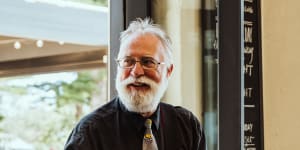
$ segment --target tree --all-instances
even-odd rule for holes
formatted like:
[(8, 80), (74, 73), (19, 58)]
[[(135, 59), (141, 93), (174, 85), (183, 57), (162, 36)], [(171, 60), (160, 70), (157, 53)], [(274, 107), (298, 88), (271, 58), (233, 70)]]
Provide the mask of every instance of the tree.
[[(73, 83), (59, 82), (53, 83), (49, 82), (45, 82), (41, 84), (33, 85), (32, 86), (39, 89), (47, 91), (54, 91), (55, 93), (56, 105), (58, 109), (66, 105), (73, 104), (75, 104), (76, 113), (75, 115), (77, 120), (81, 117), (82, 113), (82, 106), (83, 104), (90, 105), (91, 99), (93, 95), (99, 91), (99, 88), (97, 88), (99, 82), (105, 79), (106, 78), (106, 74), (105, 70), (103, 70), (98, 73), (94, 75), (89, 72), (79, 72), (78, 75), (77, 79), (72, 82)], [(50, 97), (42, 97), (42, 99), (47, 99)]]
[[(64, 80), (53, 82), (49, 82), (51, 79), (45, 82), (37, 84), (29, 85), (26, 87), (20, 87), (0, 86), (0, 90), (12, 93), (15, 96), (14, 101), (22, 101), (29, 105), (31, 105), (29, 101), (25, 102), (20, 95), (26, 95), (30, 90), (34, 89), (34, 91), (44, 91), (44, 93), (54, 93), (47, 96), (43, 96), (35, 99), (34, 104), (40, 103), (43, 105), (37, 105), (36, 107), (23, 110), (17, 110), (16, 115), (9, 117), (5, 117), (1, 123), (2, 131), (0, 129), (0, 132), (9, 133), (17, 136), (32, 144), (34, 144), (36, 149), (63, 149), (63, 145), (75, 123), (85, 114), (91, 111), (91, 102), (95, 100), (95, 95), (103, 94), (101, 87), (106, 87), (106, 69), (102, 69), (77, 72), (77, 78), (70, 83)], [(29, 99), (36, 96), (29, 96)], [(13, 105), (14, 109), (17, 106)], [(26, 130), (22, 129), (26, 128)], [(0, 119), (1, 121), (1, 114)]]

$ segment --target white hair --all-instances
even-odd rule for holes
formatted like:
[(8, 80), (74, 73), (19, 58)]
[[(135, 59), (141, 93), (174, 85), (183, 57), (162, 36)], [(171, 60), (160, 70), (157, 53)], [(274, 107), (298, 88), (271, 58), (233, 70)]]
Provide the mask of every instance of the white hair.
[[(172, 48), (172, 43), (170, 37), (163, 31), (159, 25), (153, 23), (153, 21), (149, 18), (145, 18), (144, 20), (140, 18), (136, 19), (138, 20), (132, 21), (129, 25), (129, 26), (125, 31), (121, 32), (120, 39), (120, 52), (122, 48), (124, 48), (125, 43), (127, 43), (126, 40), (133, 36), (140, 35), (148, 33), (148, 34), (152, 34), (159, 38), (162, 44), (166, 51), (165, 50), (166, 54), (168, 63), (171, 64), (173, 63)], [(130, 40), (127, 42), (131, 42)]]

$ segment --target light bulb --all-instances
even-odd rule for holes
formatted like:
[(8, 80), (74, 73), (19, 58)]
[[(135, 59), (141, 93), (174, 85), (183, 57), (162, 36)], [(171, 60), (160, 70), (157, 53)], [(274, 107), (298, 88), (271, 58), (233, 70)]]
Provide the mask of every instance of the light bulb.
[(60, 45), (64, 45), (64, 41), (60, 41), (58, 42)]
[(107, 63), (108, 59), (107, 61), (107, 55), (104, 55), (102, 58), (103, 63)]
[(43, 40), (37, 40), (36, 45), (36, 46), (40, 48), (43, 47), (44, 43)]
[(14, 48), (17, 49), (17, 50), (21, 48), (21, 43), (18, 41), (17, 40), (14, 44)]

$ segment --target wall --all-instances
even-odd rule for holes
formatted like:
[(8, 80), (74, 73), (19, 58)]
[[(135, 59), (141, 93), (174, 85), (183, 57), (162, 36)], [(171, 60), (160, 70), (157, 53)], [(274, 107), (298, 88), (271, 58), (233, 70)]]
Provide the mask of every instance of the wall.
[(300, 11), (300, 1), (294, 0), (261, 0), (262, 4), (262, 41), (263, 63), (263, 74), (264, 118), (265, 150), (288, 150), (299, 149), (300, 145), (299, 139), (300, 133), (300, 121), (299, 117), (300, 113), (300, 86), (299, 88), (300, 80), (300, 51), (299, 47), (300, 41), (300, 21), (299, 17)]

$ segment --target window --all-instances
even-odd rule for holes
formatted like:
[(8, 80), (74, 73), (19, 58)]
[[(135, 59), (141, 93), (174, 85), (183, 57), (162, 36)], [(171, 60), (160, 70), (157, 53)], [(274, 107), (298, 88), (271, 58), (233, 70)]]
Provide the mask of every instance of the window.
[(65, 142), (72, 129), (81, 118), (83, 116), (107, 102), (107, 77), (106, 68), (102, 68), (100, 69), (84, 70), (76, 72), (65, 72), (44, 74), (5, 78), (1, 78), (0, 83), (0, 149), (26, 149), (30, 150), (37, 149), (41, 150), (46, 149), (62, 149)]
[(65, 142), (72, 129), (82, 116), (92, 111), (103, 104), (107, 102), (107, 78), (106, 59), (108, 43), (108, 15), (107, 0), (25, 0), (23, 1), (15, 0), (3, 1), (0, 8), (0, 50), (0, 149), (13, 149), (36, 150), (62, 149)]

